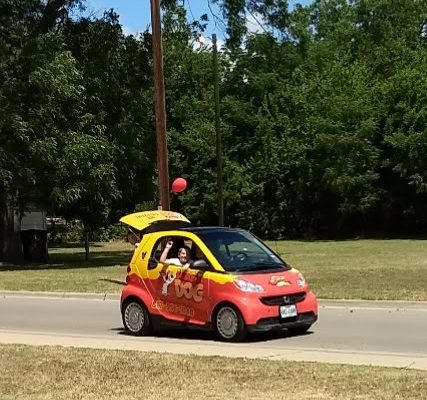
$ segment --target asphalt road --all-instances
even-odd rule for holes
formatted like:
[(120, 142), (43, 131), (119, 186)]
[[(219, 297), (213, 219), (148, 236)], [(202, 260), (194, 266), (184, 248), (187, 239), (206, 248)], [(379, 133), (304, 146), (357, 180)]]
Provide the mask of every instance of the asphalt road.
[(315, 361), (422, 369), (427, 370), (427, 303), (381, 302), (334, 302), (320, 301), (319, 320), (306, 335), (291, 336), (286, 333), (252, 336), (245, 343), (232, 344), (217, 342), (212, 334), (195, 331), (161, 331), (150, 337), (130, 337), (123, 332), (117, 297), (65, 295), (59, 296), (0, 293), (0, 343), (50, 344), (67, 346), (120, 349), (208, 355), (305, 361)]

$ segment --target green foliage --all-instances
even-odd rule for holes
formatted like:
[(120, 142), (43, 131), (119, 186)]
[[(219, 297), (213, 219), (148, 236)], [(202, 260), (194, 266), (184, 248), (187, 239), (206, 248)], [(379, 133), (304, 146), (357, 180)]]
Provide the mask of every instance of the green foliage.
[[(146, 38), (139, 41), (132, 37), (126, 38), (123, 34), (116, 15), (112, 12), (106, 14), (102, 19), (94, 21), (87, 19), (73, 21), (67, 16), (72, 8), (82, 5), (80, 1), (45, 2), (33, 0), (2, 2), (0, 52), (1, 77), (0, 90), (0, 131), (2, 140), (0, 144), (0, 189), (7, 194), (0, 200), (0, 214), (4, 215), (10, 206), (23, 210), (29, 201), (67, 217), (81, 219), (87, 231), (105, 224), (111, 216), (116, 220), (116, 215), (110, 211), (122, 200), (122, 209), (130, 209), (136, 201), (152, 197), (153, 151), (150, 74)], [(1, 225), (0, 233), (11, 229), (19, 232), (19, 227), (13, 228)], [(8, 199), (16, 199), (13, 206)], [(145, 188), (139, 185), (145, 181)]]
[(416, 65), (406, 66), (384, 85), (384, 93), (385, 103), (388, 108), (387, 118), (385, 124), (385, 141), (391, 148), (389, 161), (395, 171), (411, 185), (413, 185), (417, 193), (427, 192), (427, 161), (425, 155), (427, 151), (427, 76), (426, 59), (421, 58)]
[(92, 236), (92, 240), (98, 242), (106, 242), (114, 240), (121, 241), (125, 241), (126, 239), (128, 230), (124, 225), (120, 223), (116, 223), (108, 226), (100, 228), (93, 232)]
[(84, 235), (84, 227), (80, 220), (71, 220), (66, 223), (61, 232), (55, 234), (55, 243), (77, 243), (83, 241)]
[[(226, 218), (229, 223), (243, 225), (264, 236), (275, 237), (285, 235), (316, 235), (333, 236), (368, 229), (376, 230), (375, 223), (387, 220), (400, 209), (407, 217), (416, 213), (418, 227), (422, 223), (425, 210), (419, 208), (425, 186), (425, 165), (421, 154), (425, 154), (423, 82), (425, 59), (425, 10), (419, 1), (411, 1), (411, 7), (392, 0), (347, 2), (343, 0), (314, 1), (312, 6), (288, 12), (284, 2), (270, 1), (228, 1), (220, 2), (226, 17), (232, 8), (236, 16), (228, 19), (231, 48), (243, 40), (245, 17), (254, 11), (261, 15), (267, 33), (247, 36), (244, 50), (232, 52), (231, 68), (227, 68), (222, 87), (221, 111), (225, 137), (226, 177)], [(389, 194), (396, 199), (391, 205)], [(403, 200), (405, 190), (409, 196)]]
[[(114, 150), (102, 136), (98, 137), (86, 134), (79, 134), (75, 133), (67, 137), (67, 142), (62, 144), (61, 151), (63, 157), (56, 170), (57, 178), (56, 185), (52, 192), (52, 198), (61, 214), (69, 218), (81, 218), (85, 225), (91, 228), (99, 226), (107, 219), (111, 202), (118, 194), (115, 184), (115, 169), (112, 162)], [(69, 171), (74, 171), (71, 177)]]
[(154, 185), (155, 146), (153, 120), (153, 97), (151, 69), (150, 38), (146, 33), (137, 39), (132, 36), (124, 36), (116, 14), (110, 10), (102, 19), (93, 21), (85, 18), (68, 25), (64, 33), (68, 45), (81, 66), (85, 80), (86, 94), (85, 111), (94, 115), (93, 120), (102, 124), (102, 134), (114, 148), (113, 157), (117, 195), (112, 198), (113, 220), (122, 214), (133, 209), (135, 204), (153, 199)]
[[(286, 0), (217, 0), (228, 25), (228, 47), (219, 54), (221, 134), (223, 143), (225, 224), (245, 227), (262, 236), (272, 238), (292, 236), (329, 237), (378, 233), (386, 234), (424, 232), (427, 225), (427, 184), (426, 77), (427, 15), (424, 1), (372, 0), (316, 0), (309, 6), (290, 10)], [(30, 200), (68, 218), (81, 220), (87, 231), (96, 231), (97, 238), (113, 235), (107, 226), (127, 212), (157, 208), (156, 164), (151, 37), (148, 31), (138, 37), (124, 35), (118, 16), (112, 9), (100, 18), (69, 18), (70, 11), (83, 5), (80, 1), (4, 0), (0, 5), (0, 214), (5, 216), (12, 207), (22, 211)], [(193, 41), (197, 30), (203, 31), (206, 17), (189, 22), (187, 12), (173, 0), (162, 1), (167, 123), (170, 179), (183, 175), (190, 185), (185, 193), (170, 196), (172, 208), (186, 214), (195, 223), (216, 224), (217, 189), (212, 56), (210, 47)], [(262, 33), (247, 33), (246, 18), (255, 16), (262, 25)], [(0, 224), (0, 241), (11, 230)]]

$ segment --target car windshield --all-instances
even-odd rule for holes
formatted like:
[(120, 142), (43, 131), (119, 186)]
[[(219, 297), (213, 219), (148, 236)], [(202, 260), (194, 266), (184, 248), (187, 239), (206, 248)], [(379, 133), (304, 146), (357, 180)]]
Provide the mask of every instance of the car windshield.
[(212, 230), (198, 233), (200, 237), (226, 271), (234, 273), (252, 273), (275, 270), (286, 270), (290, 268), (282, 259), (258, 239), (248, 232), (241, 230)]

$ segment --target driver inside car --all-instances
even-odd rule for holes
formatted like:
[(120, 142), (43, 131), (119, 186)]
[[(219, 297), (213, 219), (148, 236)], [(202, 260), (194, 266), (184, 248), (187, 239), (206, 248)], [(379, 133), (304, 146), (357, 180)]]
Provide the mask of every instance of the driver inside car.
[(166, 266), (173, 265), (182, 266), (183, 271), (184, 270), (188, 269), (192, 261), (190, 258), (190, 250), (187, 246), (183, 246), (179, 248), (176, 258), (168, 258), (169, 251), (170, 251), (174, 243), (172, 240), (167, 242), (166, 246), (160, 258), (160, 262)]

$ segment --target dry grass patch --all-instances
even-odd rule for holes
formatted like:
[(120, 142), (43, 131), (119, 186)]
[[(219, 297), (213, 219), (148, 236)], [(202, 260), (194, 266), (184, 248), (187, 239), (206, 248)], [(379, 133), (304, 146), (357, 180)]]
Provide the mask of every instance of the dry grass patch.
[(59, 347), (12, 345), (0, 345), (0, 396), (1, 400), (23, 399), (27, 400), (96, 399), (167, 399), (171, 400), (204, 399), (229, 399), (244, 400), (256, 398), (269, 399), (340, 399), (345, 400), (364, 399), (415, 399), (420, 400), (427, 399), (427, 375), (425, 371), (298, 362), (291, 362), (157, 354), (139, 352), (65, 348)]

